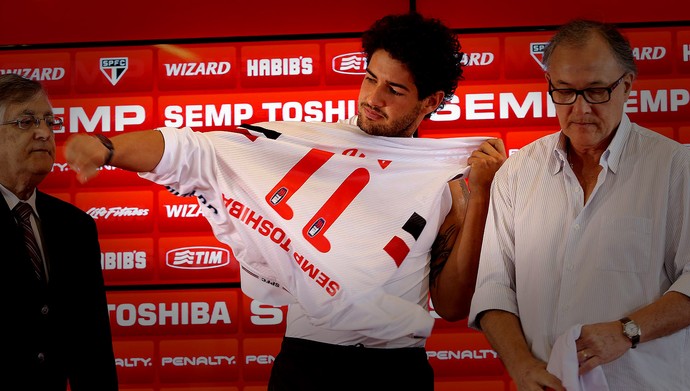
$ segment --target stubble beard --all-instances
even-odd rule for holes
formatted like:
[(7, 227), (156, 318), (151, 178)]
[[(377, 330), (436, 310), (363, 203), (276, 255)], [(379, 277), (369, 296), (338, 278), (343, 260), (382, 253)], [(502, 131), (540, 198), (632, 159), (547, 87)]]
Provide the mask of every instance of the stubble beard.
[[(375, 136), (398, 137), (410, 137), (416, 130), (415, 124), (421, 112), (421, 104), (417, 104), (410, 112), (388, 124), (383, 124), (373, 123), (361, 115), (358, 116), (357, 123), (358, 127), (368, 134)], [(372, 108), (368, 106), (368, 109), (377, 110)]]

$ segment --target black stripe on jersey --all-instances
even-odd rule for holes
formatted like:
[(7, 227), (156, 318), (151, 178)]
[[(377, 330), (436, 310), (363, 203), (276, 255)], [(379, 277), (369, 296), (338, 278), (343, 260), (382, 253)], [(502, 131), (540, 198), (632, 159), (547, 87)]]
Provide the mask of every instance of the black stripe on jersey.
[(281, 133), (274, 130), (269, 129), (249, 124), (243, 124), (239, 126), (241, 127), (250, 130), (258, 132), (263, 133), (267, 138), (275, 140), (276, 139), (281, 135)]
[(403, 226), (402, 229), (407, 232), (411, 234), (416, 241), (418, 239), (426, 224), (426, 220), (421, 216), (415, 212), (414, 212)]

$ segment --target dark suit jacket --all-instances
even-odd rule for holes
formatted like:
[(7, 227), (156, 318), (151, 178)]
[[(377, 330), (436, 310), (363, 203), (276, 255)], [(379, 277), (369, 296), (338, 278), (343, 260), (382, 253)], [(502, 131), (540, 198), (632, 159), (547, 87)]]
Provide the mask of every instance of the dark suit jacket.
[(5, 302), (2, 313), (5, 336), (0, 352), (4, 358), (0, 370), (0, 388), (15, 390), (65, 391), (68, 381), (72, 391), (97, 391), (118, 390), (118, 385), (102, 270), (100, 264), (100, 249), (95, 221), (87, 214), (71, 204), (38, 191), (36, 203), (43, 233), (43, 246), (49, 265), (49, 282), (47, 286), (34, 278), (18, 226), (4, 198), (0, 196), (0, 264), (2, 268), (0, 294)]

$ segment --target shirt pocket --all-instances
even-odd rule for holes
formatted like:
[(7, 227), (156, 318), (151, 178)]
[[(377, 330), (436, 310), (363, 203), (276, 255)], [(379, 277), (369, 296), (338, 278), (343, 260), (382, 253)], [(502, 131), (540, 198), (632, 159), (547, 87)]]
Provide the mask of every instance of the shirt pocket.
[(644, 273), (649, 271), (651, 262), (652, 230), (652, 222), (650, 218), (634, 217), (619, 217), (606, 220), (602, 225), (602, 231), (599, 236), (598, 245), (600, 260), (598, 270), (625, 272)]

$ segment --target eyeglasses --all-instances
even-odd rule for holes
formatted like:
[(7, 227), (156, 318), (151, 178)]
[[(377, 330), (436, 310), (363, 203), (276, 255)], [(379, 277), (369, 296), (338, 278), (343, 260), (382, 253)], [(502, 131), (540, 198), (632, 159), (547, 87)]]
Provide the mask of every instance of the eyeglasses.
[(578, 95), (581, 95), (587, 103), (594, 104), (599, 104), (608, 102), (610, 100), (612, 91), (620, 84), (627, 73), (625, 73), (613, 83), (607, 87), (601, 87), (589, 88), (580, 90), (576, 89), (555, 89), (549, 77), (549, 90), (548, 92), (555, 104), (562, 105), (570, 105), (575, 103)]
[(49, 129), (54, 130), (58, 130), (62, 128), (63, 122), (62, 118), (49, 115), (39, 118), (35, 116), (31, 115), (21, 115), (18, 119), (1, 123), (0, 125), (14, 124), (19, 128), (25, 130), (30, 129), (33, 124), (37, 129), (40, 125), (41, 121), (45, 121), (45, 122)]

